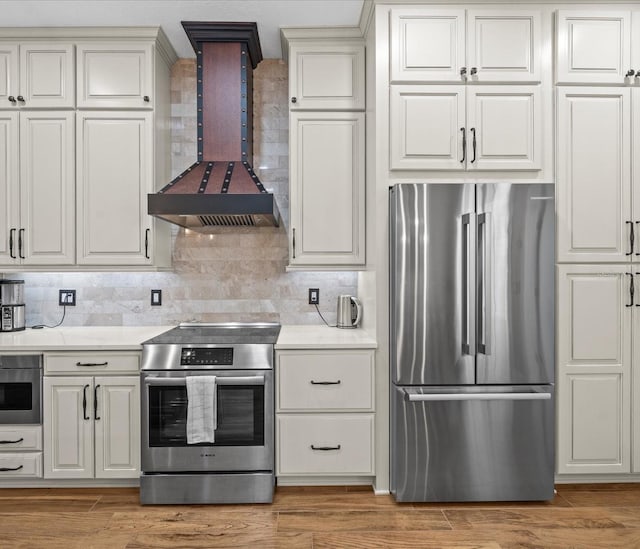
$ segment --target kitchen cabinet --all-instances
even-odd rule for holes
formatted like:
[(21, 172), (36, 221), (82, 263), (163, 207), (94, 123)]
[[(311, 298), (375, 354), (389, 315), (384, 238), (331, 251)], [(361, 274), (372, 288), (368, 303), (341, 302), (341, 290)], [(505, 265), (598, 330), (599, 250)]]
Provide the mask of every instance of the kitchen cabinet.
[(580, 86), (558, 88), (557, 110), (558, 116), (558, 129), (557, 234), (557, 258), (559, 262), (627, 262), (640, 260), (640, 249), (636, 241), (640, 234), (640, 182), (639, 178), (640, 158), (637, 145), (632, 149), (632, 143), (639, 137), (640, 125), (640, 90), (621, 87), (594, 87)]
[(365, 114), (358, 112), (291, 112), (290, 117), (290, 239), (290, 267), (307, 267), (342, 268), (365, 264), (365, 166), (364, 162)]
[(78, 108), (153, 109), (155, 99), (153, 77), (153, 49), (150, 43), (109, 43), (77, 43), (77, 70)]
[[(640, 472), (640, 410), (637, 405), (640, 400), (640, 384), (638, 372), (634, 371), (640, 363), (635, 355), (640, 325), (639, 310), (631, 298), (629, 266), (604, 265), (558, 265), (558, 431), (557, 472), (561, 474), (584, 474)], [(640, 278), (634, 273), (635, 284), (640, 284)], [(634, 448), (632, 465), (631, 458), (632, 443)]]
[(0, 195), (2, 202), (0, 209), (0, 264), (12, 266), (29, 265), (72, 265), (75, 261), (75, 170), (74, 166), (75, 130), (74, 123), (75, 113), (71, 111), (52, 111), (24, 110), (20, 112), (0, 111), (0, 147), (5, 153), (0, 159)]
[(410, 7), (390, 10), (390, 71), (392, 83), (433, 82), (479, 83), (484, 82), (540, 82), (541, 13), (537, 11), (444, 9), (427, 7)]
[(289, 89), (291, 110), (363, 110), (365, 106), (365, 49), (363, 44), (306, 42), (302, 44), (293, 44), (289, 49)]
[(18, 110), (24, 108), (73, 108), (75, 104), (74, 65), (74, 45), (69, 43), (23, 42), (0, 43), (0, 109)]
[(457, 85), (393, 85), (390, 91), (390, 169), (445, 170), (540, 170), (542, 166), (542, 112), (540, 86), (486, 86), (468, 87)]
[(44, 360), (45, 371), (44, 382), (44, 478), (99, 478), (138, 478), (140, 466), (140, 404), (139, 353), (100, 352), (90, 353), (46, 353)]
[(558, 84), (611, 84), (615, 85), (636, 84), (640, 81), (640, 54), (636, 51), (632, 52), (632, 18), (637, 18), (639, 14), (624, 10), (558, 10), (557, 15), (556, 80)]
[(77, 216), (80, 229), (78, 235), (78, 264), (137, 265), (151, 264), (152, 236), (152, 218), (146, 214), (147, 193), (154, 192), (152, 174), (153, 158), (152, 154), (153, 132), (152, 114), (148, 112), (80, 111), (77, 120), (77, 175), (82, 184), (78, 186)]
[(1, 425), (0, 430), (0, 479), (21, 478), (42, 478), (42, 427), (38, 425)]
[(276, 365), (276, 473), (281, 483), (304, 483), (304, 478), (314, 478), (313, 483), (322, 482), (318, 477), (371, 477), (374, 472), (374, 351), (365, 349), (277, 350)]

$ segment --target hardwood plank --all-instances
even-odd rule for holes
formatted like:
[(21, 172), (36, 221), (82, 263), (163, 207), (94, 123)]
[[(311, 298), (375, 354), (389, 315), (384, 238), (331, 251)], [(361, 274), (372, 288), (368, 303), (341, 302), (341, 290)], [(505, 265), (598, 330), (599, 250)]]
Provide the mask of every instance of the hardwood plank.
[(451, 527), (440, 510), (428, 510), (426, 511), (407, 511), (403, 512), (391, 511), (360, 511), (338, 512), (332, 511), (310, 512), (278, 512), (278, 532), (304, 532), (359, 531), (398, 530), (404, 531), (417, 530), (451, 529)]
[(517, 501), (495, 502), (426, 502), (401, 503), (397, 505), (409, 505), (416, 509), (435, 508), (443, 509), (458, 508), (501, 508), (522, 507), (526, 508), (539, 507), (545, 508), (550, 507), (570, 507), (571, 505), (564, 496), (560, 494), (556, 494), (552, 500), (548, 501)]
[(619, 506), (623, 507), (630, 506), (640, 506), (640, 490), (630, 490), (626, 489), (618, 490), (616, 489), (612, 490), (598, 489), (596, 490), (585, 490), (565, 491), (562, 495), (571, 505), (579, 507), (600, 506), (604, 505), (608, 507)]
[(283, 511), (316, 511), (334, 509), (343, 509), (347, 511), (355, 509), (362, 510), (370, 510), (393, 509), (398, 505), (390, 495), (376, 496), (371, 492), (325, 492), (324, 490), (316, 492), (307, 490), (300, 493), (293, 492), (276, 492), (272, 506), (274, 510)]
[(217, 549), (221, 548), (234, 549), (246, 548), (267, 549), (312, 549), (313, 543), (312, 535), (307, 533), (289, 534), (279, 534), (274, 536), (266, 535), (257, 532), (250, 535), (226, 534), (206, 534), (202, 535), (184, 534), (173, 534), (169, 535), (151, 534), (138, 535), (126, 545), (126, 549), (156, 549), (168, 548), (172, 549), (213, 548)]
[(61, 496), (36, 497), (30, 496), (24, 497), (0, 498), (0, 513), (18, 513), (22, 512), (31, 513), (40, 512), (44, 513), (49, 512), (88, 512), (95, 506), (98, 501), (99, 497), (93, 496), (73, 496), (69, 497)]

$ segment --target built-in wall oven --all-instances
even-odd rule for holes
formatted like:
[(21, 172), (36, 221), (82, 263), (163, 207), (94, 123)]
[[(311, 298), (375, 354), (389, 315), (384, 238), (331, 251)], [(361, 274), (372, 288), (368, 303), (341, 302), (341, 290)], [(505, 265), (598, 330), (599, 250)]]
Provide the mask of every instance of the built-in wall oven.
[(42, 418), (42, 355), (0, 355), (0, 424), (41, 424)]
[[(140, 501), (145, 504), (211, 503), (239, 503), (272, 502), (274, 486), (274, 396), (273, 375), (274, 345), (280, 325), (266, 324), (184, 324), (143, 344), (141, 382), (142, 451)], [(217, 419), (214, 442), (190, 444), (187, 437), (188, 376), (215, 376), (215, 403)]]

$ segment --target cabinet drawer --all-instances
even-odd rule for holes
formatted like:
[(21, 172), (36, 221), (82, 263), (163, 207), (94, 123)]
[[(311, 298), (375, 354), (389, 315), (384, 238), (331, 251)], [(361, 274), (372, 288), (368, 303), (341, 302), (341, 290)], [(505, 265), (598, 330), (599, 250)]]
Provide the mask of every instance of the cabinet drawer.
[(33, 477), (42, 478), (42, 452), (25, 452), (23, 453), (0, 453), (0, 478), (11, 477)]
[(277, 475), (373, 475), (373, 440), (374, 414), (347, 414), (295, 415), (280, 415), (277, 420)]
[(314, 353), (307, 351), (303, 353), (293, 352), (279, 355), (277, 376), (278, 382), (278, 407), (279, 411), (314, 410), (336, 411), (341, 410), (373, 410), (373, 353), (366, 351), (320, 352)]
[(82, 353), (55, 354), (45, 354), (44, 359), (44, 369), (45, 375), (70, 373), (87, 375), (129, 372), (139, 372), (140, 353), (113, 353), (109, 352), (99, 353)]
[(42, 426), (10, 426), (4, 425), (0, 427), (0, 451), (32, 450), (42, 450)]

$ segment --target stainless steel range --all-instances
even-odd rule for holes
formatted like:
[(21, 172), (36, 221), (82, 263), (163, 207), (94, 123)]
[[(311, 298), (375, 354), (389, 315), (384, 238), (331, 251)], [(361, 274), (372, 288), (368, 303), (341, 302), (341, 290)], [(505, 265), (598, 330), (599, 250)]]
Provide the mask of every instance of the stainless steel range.
[[(144, 504), (218, 503), (268, 503), (272, 501), (274, 485), (274, 403), (273, 374), (274, 348), (281, 326), (275, 323), (254, 323), (200, 324), (181, 324), (181, 325), (144, 343), (141, 378), (142, 425), (140, 501)], [(204, 379), (186, 381), (195, 376), (204, 376), (213, 381), (213, 407), (215, 415), (214, 442), (192, 442), (193, 427), (187, 413), (189, 405), (188, 391)], [(190, 393), (194, 402), (197, 395)]]

